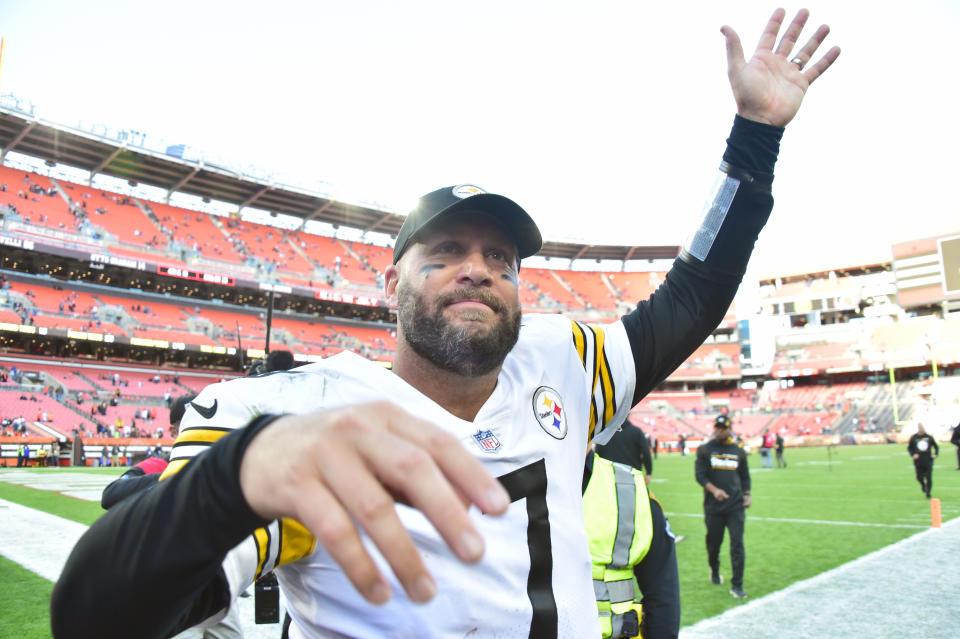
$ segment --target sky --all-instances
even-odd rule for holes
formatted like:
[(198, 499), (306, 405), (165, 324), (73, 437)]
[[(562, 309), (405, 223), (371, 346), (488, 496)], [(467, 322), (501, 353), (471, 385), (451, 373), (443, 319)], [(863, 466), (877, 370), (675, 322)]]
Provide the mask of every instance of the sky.
[[(722, 24), (738, 31), (748, 57), (776, 4), (756, 1), (512, 1), (340, 0), (247, 2), (4, 0), (0, 4), (0, 34), (7, 44), (0, 90), (32, 101), (41, 117), (66, 124), (97, 122), (138, 131), (326, 186), (343, 198), (383, 202), (398, 212), (408, 211), (418, 195), (446, 185), (469, 183), (509, 196), (529, 211), (547, 239), (595, 244), (681, 245), (698, 222), (736, 111), (727, 79)], [(802, 41), (822, 22), (832, 27), (822, 51), (836, 44), (843, 49), (837, 64), (811, 86), (800, 112), (784, 133), (774, 186), (775, 208), (753, 256), (752, 275), (770, 277), (890, 261), (892, 243), (960, 232), (956, 184), (960, 178), (960, 81), (954, 43), (960, 33), (960, 2), (956, 1), (819, 0), (784, 6), (790, 18), (802, 6), (812, 13)]]

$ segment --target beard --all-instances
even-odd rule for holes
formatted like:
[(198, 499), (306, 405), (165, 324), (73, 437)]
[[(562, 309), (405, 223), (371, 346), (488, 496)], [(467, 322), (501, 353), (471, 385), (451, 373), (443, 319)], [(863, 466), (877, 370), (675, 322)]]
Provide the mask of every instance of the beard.
[[(461, 288), (437, 298), (434, 312), (430, 312), (428, 303), (420, 293), (402, 283), (398, 288), (398, 322), (404, 339), (417, 354), (442, 370), (463, 376), (472, 377), (484, 375), (499, 367), (518, 340), (522, 312), (518, 309), (512, 313), (499, 299), (483, 289)], [(479, 329), (468, 326), (456, 326), (443, 316), (443, 311), (448, 305), (461, 300), (475, 300), (487, 305), (498, 315), (498, 322), (490, 329)]]

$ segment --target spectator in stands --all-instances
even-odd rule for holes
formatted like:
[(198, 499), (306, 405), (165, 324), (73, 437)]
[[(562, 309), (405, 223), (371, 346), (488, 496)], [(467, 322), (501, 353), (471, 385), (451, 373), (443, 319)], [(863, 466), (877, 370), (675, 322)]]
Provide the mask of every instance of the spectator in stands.
[(736, 598), (743, 598), (747, 596), (743, 588), (745, 554), (743, 540), (745, 509), (751, 506), (751, 481), (745, 452), (733, 442), (732, 422), (727, 415), (719, 415), (714, 422), (714, 438), (698, 447), (695, 468), (696, 481), (704, 488), (704, 509), (707, 532), (706, 542), (711, 582), (716, 585), (723, 584), (719, 569), (719, 555), (726, 529), (730, 534), (730, 554), (732, 574), (730, 594)]
[(939, 448), (934, 438), (926, 432), (923, 424), (918, 424), (917, 431), (910, 439), (908, 445), (908, 453), (913, 457), (917, 481), (921, 484), (921, 488), (927, 498), (931, 498), (933, 460), (938, 456)]

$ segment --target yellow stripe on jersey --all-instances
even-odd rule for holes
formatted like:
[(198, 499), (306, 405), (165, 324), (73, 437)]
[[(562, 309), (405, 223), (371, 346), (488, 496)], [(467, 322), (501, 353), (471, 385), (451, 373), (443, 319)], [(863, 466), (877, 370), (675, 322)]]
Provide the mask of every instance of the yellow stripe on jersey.
[(315, 550), (316, 540), (306, 527), (296, 520), (284, 518), (280, 522), (280, 552), (276, 565), (279, 566), (294, 562), (309, 555)]
[(594, 327), (571, 321), (574, 345), (587, 373), (592, 375), (591, 393), (592, 397), (591, 402), (588, 437), (592, 439), (598, 423), (604, 426), (613, 418), (616, 408), (613, 380), (604, 351), (605, 331), (600, 327)]
[(598, 367), (598, 376), (601, 386), (604, 406), (603, 423), (605, 425), (611, 421), (615, 413), (615, 398), (613, 392), (613, 382), (609, 366), (605, 353), (605, 333), (602, 329), (596, 328), (596, 344)]
[(217, 441), (233, 429), (188, 428), (181, 431), (178, 436), (175, 442), (177, 445), (199, 443), (213, 443)]
[[(174, 446), (187, 445), (208, 445), (217, 441), (231, 431), (230, 429), (189, 428), (180, 431), (176, 440)], [(166, 468), (161, 475), (160, 480), (164, 480), (180, 471), (192, 457), (171, 460)]]
[(270, 549), (270, 536), (267, 528), (260, 528), (254, 531), (253, 535), (257, 548), (258, 559), (255, 577), (257, 580), (261, 576), (269, 555)]
[(160, 481), (162, 481), (179, 472), (190, 460), (190, 458), (184, 458), (171, 461), (161, 474)]

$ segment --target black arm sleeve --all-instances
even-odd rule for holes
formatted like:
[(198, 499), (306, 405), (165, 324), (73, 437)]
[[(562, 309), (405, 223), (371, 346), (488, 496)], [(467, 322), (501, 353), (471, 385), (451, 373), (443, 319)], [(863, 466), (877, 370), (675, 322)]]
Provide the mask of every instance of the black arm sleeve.
[(643, 614), (642, 627), (642, 638), (647, 639), (674, 639), (678, 637), (681, 615), (681, 610), (678, 566), (674, 538), (659, 503), (652, 498), (650, 502), (653, 525), (653, 537), (649, 551), (642, 561), (633, 570), (642, 595)]
[(161, 473), (144, 474), (141, 469), (133, 468), (116, 480), (110, 483), (104, 490), (101, 496), (101, 505), (104, 510), (108, 510), (128, 496), (149, 488), (158, 482)]
[(634, 403), (638, 402), (683, 362), (719, 324), (733, 299), (744, 273), (755, 242), (772, 209), (771, 183), (783, 129), (750, 121), (736, 116), (721, 169), (740, 183), (726, 216), (704, 260), (699, 259), (683, 251), (656, 292), (647, 301), (641, 301), (633, 312), (623, 317), (636, 365), (636, 385)]
[(230, 432), (174, 476), (117, 504), (96, 521), (77, 542), (53, 591), (51, 599), (51, 624), (54, 637), (86, 638), (105, 637), (168, 637), (211, 616), (229, 604), (229, 589), (221, 564), (227, 553), (256, 529), (267, 524), (250, 509), (239, 486), (239, 467), (247, 444), (277, 416), (265, 415), (254, 419), (247, 427)]
[(645, 434), (640, 429), (636, 429), (638, 437), (637, 438), (639, 443), (643, 469), (648, 476), (652, 476), (653, 467), (650, 443)]
[(738, 472), (741, 480), (741, 487), (744, 494), (751, 492), (751, 481), (746, 453), (743, 449), (740, 449), (739, 454)]

